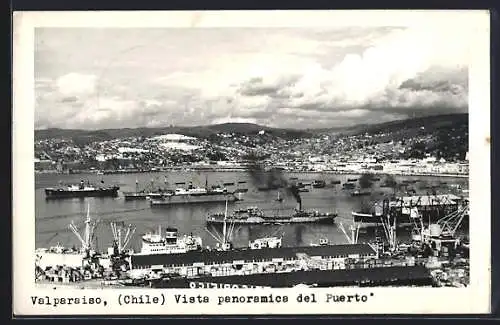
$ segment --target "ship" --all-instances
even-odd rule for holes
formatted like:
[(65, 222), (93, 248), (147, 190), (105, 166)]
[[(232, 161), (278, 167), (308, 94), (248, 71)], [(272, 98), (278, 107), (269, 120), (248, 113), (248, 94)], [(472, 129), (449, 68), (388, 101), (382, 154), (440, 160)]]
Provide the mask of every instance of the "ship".
[(342, 189), (344, 190), (348, 190), (353, 189), (357, 186), (353, 183), (351, 182), (347, 182), (342, 184)]
[(364, 191), (356, 190), (351, 193), (351, 196), (367, 196), (371, 195), (371, 192), (367, 191)]
[(444, 216), (457, 210), (462, 206), (467, 204), (467, 200), (455, 195), (449, 194), (445, 195), (436, 195), (410, 196), (398, 197), (391, 200), (386, 199), (381, 202), (375, 202), (372, 208), (367, 208), (360, 211), (352, 211), (353, 222), (376, 225), (381, 224), (383, 216), (388, 214), (397, 218), (398, 225), (403, 226), (413, 225), (415, 221), (421, 219), (427, 223), (431, 223), (435, 222)]
[[(155, 187), (153, 178), (151, 182), (149, 189), (145, 188), (141, 190), (139, 187), (139, 182), (136, 178), (135, 192), (123, 192), (123, 194), (125, 201), (142, 200), (148, 200), (154, 197), (160, 198), (164, 194), (172, 192), (171, 190), (166, 189), (159, 187)], [(165, 176), (165, 182), (167, 185), (167, 180)]]
[(63, 246), (59, 243), (48, 248), (37, 248), (35, 251), (35, 265), (42, 269), (49, 267), (60, 266), (80, 268), (89, 260), (102, 258), (104, 263), (106, 264), (105, 258), (92, 249), (92, 239), (94, 235), (94, 231), (97, 223), (90, 218), (90, 208), (88, 205), (86, 218), (84, 222), (85, 225), (83, 234), (80, 234), (78, 228), (72, 223), (69, 224), (69, 228), (75, 235), (80, 242), (82, 246), (78, 249), (75, 247), (70, 248)]
[(178, 254), (132, 255), (130, 260), (129, 285), (141, 285), (158, 288), (188, 288), (192, 289), (207, 288), (278, 288), (303, 286), (310, 287), (355, 286), (393, 286), (397, 285), (420, 286), (429, 286), (433, 283), (429, 271), (424, 265), (415, 265), (414, 259), (397, 260), (379, 258), (378, 248), (373, 245), (354, 243), (335, 245), (326, 244), (313, 246), (281, 247), (281, 238), (270, 245), (268, 240), (262, 245), (257, 245), (258, 240), (247, 248), (233, 248), (227, 241), (218, 249), (195, 250)]
[[(152, 281), (152, 287), (159, 288), (198, 289), (217, 289), (272, 288), (286, 288), (303, 286), (314, 288), (344, 286), (370, 287), (379, 286), (429, 286), (433, 285), (433, 279), (429, 270), (424, 265), (415, 265), (413, 266), (395, 266), (367, 268), (329, 270), (300, 270), (288, 272), (265, 273), (244, 275), (210, 276), (202, 276), (193, 278), (181, 277), (174, 277), (155, 280)], [(264, 299), (270, 299), (269, 296), (264, 296)]]
[(179, 236), (177, 228), (171, 227), (166, 227), (165, 234), (163, 237), (161, 226), (159, 226), (158, 233), (146, 233), (141, 237), (142, 241), (141, 251), (137, 255), (167, 254), (172, 254), (185, 253), (191, 251), (202, 249), (202, 240), (200, 236), (187, 235)]
[(174, 190), (163, 193), (155, 193), (154, 195), (150, 195), (150, 203), (152, 207), (161, 206), (166, 206), (178, 204), (194, 204), (205, 203), (226, 202), (224, 201), (233, 202), (238, 200), (234, 192), (229, 192), (227, 189), (217, 185), (213, 185), (212, 187), (196, 187), (191, 184), (186, 188), (178, 188)]
[(324, 188), (326, 186), (326, 182), (323, 180), (315, 180), (314, 182), (313, 180), (312, 187), (317, 188)]
[(45, 188), (46, 199), (58, 199), (71, 198), (94, 197), (118, 197), (119, 186), (95, 186), (90, 184), (86, 184), (83, 180), (77, 185), (75, 184), (64, 187), (50, 188)]
[(224, 213), (214, 213), (209, 215), (206, 220), (207, 224), (222, 224), (227, 221), (228, 222), (240, 225), (245, 224), (245, 225), (268, 224), (293, 224), (316, 223), (333, 224), (334, 220), (338, 215), (334, 213), (324, 213), (316, 211), (306, 211), (302, 210), (300, 202), (292, 214), (288, 215), (266, 215), (262, 210), (257, 207), (253, 206), (242, 209), (235, 210), (232, 214), (228, 216), (226, 221)]

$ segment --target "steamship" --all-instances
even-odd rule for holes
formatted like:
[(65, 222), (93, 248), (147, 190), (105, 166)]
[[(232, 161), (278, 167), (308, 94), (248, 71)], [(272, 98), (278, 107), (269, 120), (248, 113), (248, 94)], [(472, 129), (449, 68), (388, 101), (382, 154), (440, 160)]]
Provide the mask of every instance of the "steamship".
[(67, 198), (90, 197), (117, 197), (119, 188), (118, 186), (94, 186), (89, 183), (85, 184), (85, 183), (82, 179), (79, 185), (70, 185), (65, 187), (49, 188), (45, 188), (46, 199), (62, 199)]
[(186, 188), (179, 188), (161, 193), (156, 193), (150, 196), (150, 203), (152, 207), (157, 206), (165, 206), (177, 204), (192, 204), (203, 203), (226, 202), (224, 201), (233, 202), (237, 200), (234, 192), (230, 192), (225, 188), (214, 184), (212, 187), (196, 187), (191, 184)]
[[(325, 223), (332, 224), (337, 216), (337, 214), (331, 213), (323, 213), (316, 211), (305, 211), (297, 208), (291, 215), (266, 215), (263, 211), (256, 207), (248, 207), (244, 209), (235, 210), (227, 219), (227, 222), (238, 224), (245, 224), (249, 225), (262, 224), (283, 224), (316, 223)], [(225, 215), (222, 213), (215, 213), (209, 215), (206, 220), (206, 224), (223, 224)]]
[(466, 203), (466, 199), (450, 194), (444, 195), (434, 195), (412, 196), (399, 197), (392, 200), (384, 200), (381, 202), (375, 202), (372, 207), (357, 211), (352, 212), (353, 222), (362, 223), (368, 225), (376, 225), (381, 223), (384, 215), (396, 216), (397, 220), (397, 224), (401, 226), (413, 225), (415, 221), (422, 219), (423, 222), (433, 223), (440, 219), (445, 215), (457, 210), (460, 206)]

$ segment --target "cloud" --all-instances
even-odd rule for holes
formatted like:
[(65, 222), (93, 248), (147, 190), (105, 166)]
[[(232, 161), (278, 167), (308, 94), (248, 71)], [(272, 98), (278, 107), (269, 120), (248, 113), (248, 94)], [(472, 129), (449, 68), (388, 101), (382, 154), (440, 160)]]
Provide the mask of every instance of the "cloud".
[(234, 123), (253, 123), (253, 124), (257, 123), (257, 120), (256, 119), (248, 118), (234, 117), (228, 116), (227, 117), (219, 118), (212, 120), (211, 123), (214, 124)]
[[(154, 126), (176, 124), (195, 125), (225, 121), (245, 121), (285, 127), (320, 127), (372, 122), (408, 116), (467, 111), (468, 89), (469, 41), (472, 36), (468, 26), (460, 22), (449, 26), (426, 24), (404, 28), (354, 28), (311, 30), (307, 29), (175, 30), (137, 31), (133, 32), (100, 30), (99, 35), (87, 36), (93, 31), (79, 31), (83, 41), (74, 43), (71, 32), (60, 35), (68, 38), (64, 41), (47, 42), (38, 56), (35, 90), (37, 99), (36, 118), (38, 127), (48, 126), (88, 128)], [(108, 53), (115, 61), (103, 65), (103, 55), (93, 58), (91, 52), (85, 52), (89, 44), (106, 42), (109, 53), (116, 42), (120, 55)], [(67, 53), (79, 52), (79, 60), (64, 61)], [(56, 62), (47, 63), (54, 53), (58, 53)], [(80, 51), (63, 45), (81, 46)], [(78, 63), (86, 68), (78, 69)]]
[(96, 84), (97, 76), (93, 75), (89, 75), (76, 73), (69, 73), (58, 78), (56, 83), (57, 83), (58, 90), (61, 94), (69, 96), (73, 95), (86, 94), (90, 94), (95, 92), (96, 88)]
[[(240, 102), (245, 102), (245, 97), (266, 95), (279, 101), (278, 106), (295, 108), (306, 111), (313, 117), (312, 111), (333, 112), (336, 117), (345, 117), (348, 111), (360, 112), (370, 110), (385, 112), (399, 112), (409, 116), (422, 113), (435, 114), (467, 110), (468, 94), (467, 80), (468, 50), (462, 30), (438, 29), (417, 27), (397, 31), (372, 42), (372, 45), (361, 54), (347, 54), (342, 61), (328, 69), (318, 64), (310, 64), (297, 79), (294, 75), (267, 75), (263, 77), (253, 77), (244, 82), (238, 90), (238, 95), (243, 96)], [(281, 113), (287, 110), (277, 110)]]

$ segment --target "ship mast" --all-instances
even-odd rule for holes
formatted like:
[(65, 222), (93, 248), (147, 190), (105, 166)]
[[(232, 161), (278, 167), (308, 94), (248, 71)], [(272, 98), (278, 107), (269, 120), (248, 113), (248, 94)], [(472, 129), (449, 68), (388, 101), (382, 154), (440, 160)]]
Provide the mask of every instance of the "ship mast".
[(225, 248), (227, 241), (227, 222), (228, 206), (228, 202), (226, 198), (225, 205), (224, 221), (223, 224), (223, 248)]
[(90, 208), (90, 204), (88, 203), (86, 220), (85, 221), (85, 247), (88, 249), (90, 247), (91, 235), (91, 229)]

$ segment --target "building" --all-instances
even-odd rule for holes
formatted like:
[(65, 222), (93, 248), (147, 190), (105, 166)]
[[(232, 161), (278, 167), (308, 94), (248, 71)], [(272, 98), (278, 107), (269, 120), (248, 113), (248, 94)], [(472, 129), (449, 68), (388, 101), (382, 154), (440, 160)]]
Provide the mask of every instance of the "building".
[(130, 266), (131, 272), (139, 276), (151, 272), (177, 273), (183, 276), (197, 276), (209, 274), (213, 276), (220, 276), (241, 275), (302, 269), (306, 268), (312, 264), (321, 269), (346, 269), (349, 264), (362, 262), (377, 258), (377, 251), (368, 244), (350, 244), (348, 245), (332, 245), (297, 247), (264, 248), (260, 249), (242, 249), (223, 251), (216, 250), (192, 251), (180, 254), (132, 255), (130, 259)]

